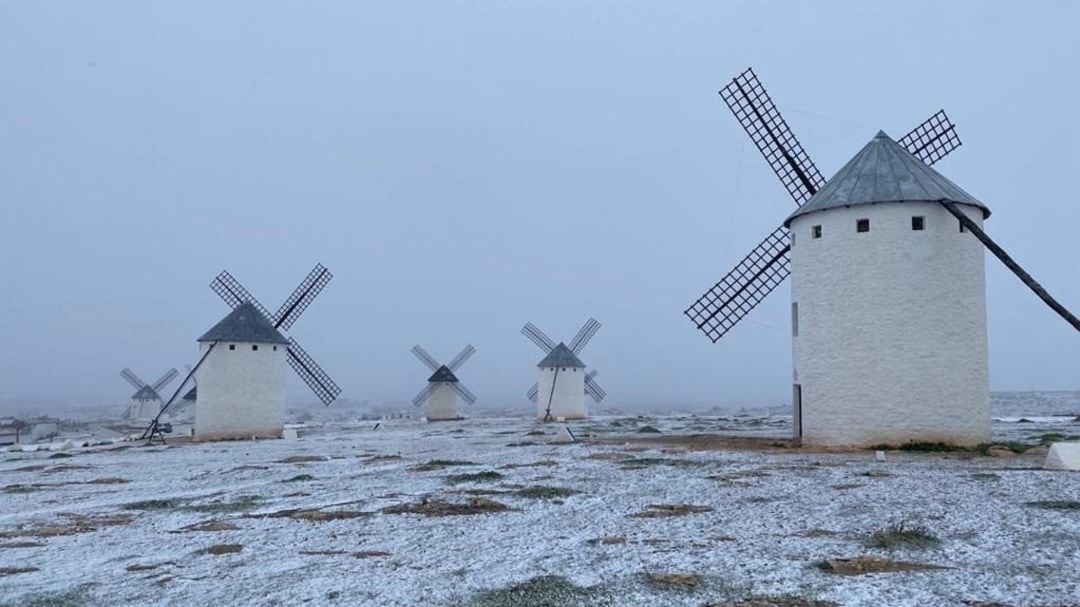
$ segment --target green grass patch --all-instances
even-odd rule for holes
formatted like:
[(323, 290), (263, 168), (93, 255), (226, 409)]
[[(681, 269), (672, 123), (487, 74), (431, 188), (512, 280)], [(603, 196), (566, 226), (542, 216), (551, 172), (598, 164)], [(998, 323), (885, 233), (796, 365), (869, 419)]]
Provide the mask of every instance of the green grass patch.
[(963, 446), (937, 441), (911, 441), (897, 445), (883, 444), (870, 446), (867, 450), (896, 451), (938, 453), (959, 452), (976, 453), (987, 455), (992, 448), (1003, 448), (1018, 453), (1023, 453), (1037, 445), (1013, 441), (983, 443), (972, 447)]
[(538, 444), (532, 441), (522, 441), (518, 442), (509, 443), (505, 446), (510, 447), (517, 447), (532, 446)]
[(175, 510), (183, 508), (188, 501), (177, 498), (171, 498), (169, 499), (156, 499), (131, 502), (123, 505), (122, 509), (127, 510), (153, 511), (160, 510)]
[(941, 540), (924, 527), (910, 524), (902, 521), (897, 523), (892, 523), (869, 534), (864, 540), (863, 544), (870, 548), (889, 549), (922, 549), (935, 547), (941, 545)]
[(563, 577), (550, 575), (536, 577), (527, 581), (492, 590), (484, 591), (475, 596), (472, 601), (468, 603), (469, 607), (575, 607), (602, 604), (607, 593), (602, 587), (585, 587), (577, 585)]
[(55, 592), (37, 592), (23, 595), (16, 601), (0, 603), (0, 607), (79, 607), (92, 603), (87, 586), (81, 586), (70, 590)]
[(75, 457), (71, 454), (60, 452), (58, 452), (50, 455), (48, 459), (62, 459)]
[(205, 504), (200, 504), (183, 507), (184, 510), (202, 513), (229, 513), (246, 511), (259, 506), (263, 503), (263, 498), (259, 496), (247, 495), (239, 496), (229, 501), (218, 501)]
[(1062, 433), (1053, 432), (1051, 433), (1046, 433), (1042, 434), (1038, 437), (1040, 445), (1048, 445), (1056, 442), (1073, 441), (1080, 440), (1080, 435), (1069, 435)]
[(564, 487), (542, 486), (531, 486), (516, 491), (515, 494), (524, 497), (538, 499), (554, 499), (567, 497), (581, 493), (580, 491), (573, 489)]
[(1026, 502), (1025, 505), (1044, 509), (1072, 511), (1080, 512), (1080, 501), (1070, 500), (1043, 500), (1039, 501), (1034, 501)]
[(482, 472), (451, 475), (447, 476), (445, 480), (451, 484), (455, 484), (473, 482), (482, 482), (500, 480), (505, 476), (497, 471), (484, 471)]

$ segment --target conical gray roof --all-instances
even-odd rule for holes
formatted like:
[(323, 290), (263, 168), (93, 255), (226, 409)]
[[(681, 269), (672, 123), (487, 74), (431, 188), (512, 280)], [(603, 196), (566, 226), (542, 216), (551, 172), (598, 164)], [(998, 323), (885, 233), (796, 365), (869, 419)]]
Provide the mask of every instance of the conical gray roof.
[(431, 375), (428, 381), (431, 382), (458, 382), (458, 379), (446, 365), (442, 365)]
[(202, 342), (217, 341), (245, 342), (275, 344), (289, 344), (288, 340), (250, 303), (243, 303), (237, 307), (196, 341)]
[(537, 365), (539, 367), (570, 367), (585, 368), (585, 366), (579, 358), (564, 343), (560, 342), (557, 346), (550, 351)]
[(937, 202), (943, 200), (975, 206), (983, 210), (984, 218), (991, 214), (986, 206), (948, 179), (901, 147), (882, 130), (802, 206), (785, 220), (784, 225), (789, 226), (791, 221), (798, 216), (833, 208), (885, 202)]

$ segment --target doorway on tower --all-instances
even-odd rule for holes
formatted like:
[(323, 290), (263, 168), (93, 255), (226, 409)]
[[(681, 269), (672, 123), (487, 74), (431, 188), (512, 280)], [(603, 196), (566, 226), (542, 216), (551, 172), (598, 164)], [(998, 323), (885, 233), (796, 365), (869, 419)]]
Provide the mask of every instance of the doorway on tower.
[(793, 439), (801, 443), (802, 437), (802, 416), (801, 393), (801, 384), (793, 384), (793, 396), (792, 400), (793, 406)]

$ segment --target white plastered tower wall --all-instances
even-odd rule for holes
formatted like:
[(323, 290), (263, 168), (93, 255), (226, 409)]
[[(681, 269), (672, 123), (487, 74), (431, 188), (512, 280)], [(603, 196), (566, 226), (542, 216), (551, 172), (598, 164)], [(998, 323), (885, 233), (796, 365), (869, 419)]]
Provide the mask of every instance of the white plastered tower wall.
[[(801, 437), (804, 444), (827, 446), (862, 446), (903, 443), (914, 440), (970, 445), (988, 441), (990, 432), (984, 255), (983, 245), (970, 234), (960, 231), (958, 221), (939, 204), (931, 202), (883, 202), (815, 211), (790, 219), (794, 382), (801, 393)], [(983, 225), (983, 209), (965, 204), (957, 206), (978, 225)], [(856, 221), (869, 219), (869, 232), (857, 232)], [(912, 217), (923, 217), (924, 230), (913, 230)], [(820, 238), (813, 238), (814, 226), (821, 226)]]
[(435, 382), (435, 385), (430, 394), (425, 405), (425, 417), (430, 421), (453, 420), (459, 419), (457, 412), (457, 407), (458, 395), (449, 382)]
[(583, 419), (587, 417), (584, 388), (585, 368), (581, 367), (538, 367), (537, 418), (543, 420), (547, 417), (549, 398), (551, 406), (550, 415), (552, 419), (564, 418), (568, 419)]
[[(198, 391), (195, 407), (194, 440), (215, 440), (235, 438), (280, 437), (283, 429), (285, 404), (286, 350), (285, 345), (242, 342), (218, 342), (196, 371)], [(201, 358), (212, 342), (200, 342), (199, 348)]]
[(141, 420), (153, 419), (157, 416), (163, 403), (157, 399), (133, 399), (130, 402), (127, 414), (128, 419)]

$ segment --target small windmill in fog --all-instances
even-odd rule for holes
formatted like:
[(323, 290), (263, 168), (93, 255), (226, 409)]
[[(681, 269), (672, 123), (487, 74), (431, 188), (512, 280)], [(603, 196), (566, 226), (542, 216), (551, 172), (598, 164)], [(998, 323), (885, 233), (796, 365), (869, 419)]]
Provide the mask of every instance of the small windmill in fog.
[(419, 345), (415, 345), (411, 350), (418, 360), (433, 372), (423, 390), (411, 401), (417, 408), (426, 404), (425, 415), (428, 421), (440, 421), (461, 419), (457, 412), (457, 402), (459, 398), (472, 405), (477, 399), (460, 381), (454, 373), (476, 352), (472, 345), (467, 345), (455, 358), (445, 365), (440, 364)]
[(530, 322), (522, 328), (522, 333), (540, 348), (546, 354), (538, 364), (538, 381), (527, 393), (527, 397), (537, 405), (537, 418), (545, 422), (558, 420), (581, 419), (588, 417), (584, 397), (587, 393), (598, 404), (607, 394), (595, 381), (597, 371), (586, 372), (586, 366), (578, 356), (602, 325), (591, 317), (567, 346), (564, 342), (556, 343)]
[(167, 370), (155, 383), (149, 384), (140, 379), (130, 368), (124, 368), (118, 374), (136, 389), (131, 398), (125, 417), (129, 419), (153, 419), (158, 415), (164, 403), (160, 391), (178, 375), (178, 371), (174, 368)]

